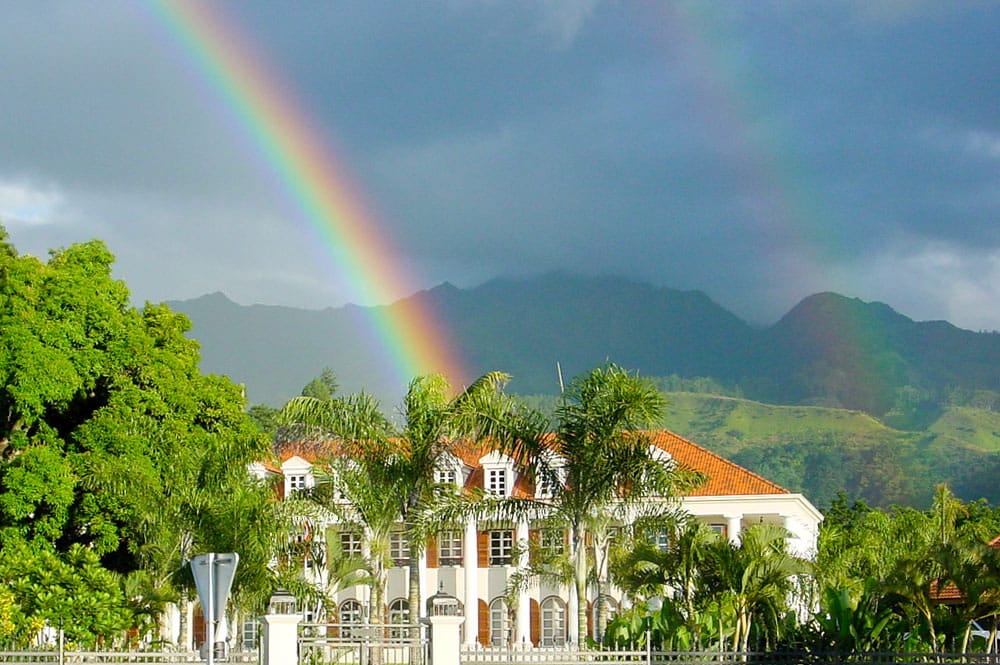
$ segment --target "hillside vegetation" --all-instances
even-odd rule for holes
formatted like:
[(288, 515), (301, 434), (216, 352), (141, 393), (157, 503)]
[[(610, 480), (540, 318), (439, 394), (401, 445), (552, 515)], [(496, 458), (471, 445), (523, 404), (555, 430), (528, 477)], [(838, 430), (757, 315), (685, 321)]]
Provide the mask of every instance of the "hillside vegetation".
[[(744, 322), (700, 292), (660, 288), (612, 277), (585, 277), (556, 273), (521, 280), (499, 279), (468, 290), (444, 284), (383, 308), (378, 316), (411, 308), (434, 311), (469, 376), (451, 378), (455, 386), (494, 369), (513, 375), (509, 389), (520, 394), (558, 394), (560, 370), (566, 381), (608, 361), (657, 380), (672, 402), (665, 425), (795, 491), (802, 491), (821, 508), (841, 491), (880, 507), (896, 503), (927, 506), (936, 483), (947, 481), (962, 500), (1000, 499), (995, 480), (1000, 452), (1000, 333), (965, 331), (943, 321), (914, 321), (882, 303), (871, 303), (833, 293), (819, 293), (804, 299), (773, 325), (761, 328)], [(344, 393), (366, 392), (378, 396), (384, 405), (398, 405), (404, 387), (387, 363), (385, 350), (370, 326), (373, 310), (355, 306), (315, 311), (266, 306), (238, 306), (219, 293), (176, 304), (193, 322), (192, 335), (201, 345), (204, 371), (224, 375), (243, 385), (252, 402), (276, 407), (290, 398), (322, 367), (332, 368)]]
[(664, 426), (796, 492), (803, 492), (819, 507), (827, 507), (840, 491), (875, 505), (929, 505), (935, 484), (946, 483), (965, 500), (987, 499), (994, 504), (1000, 501), (1000, 491), (993, 479), (1000, 468), (1000, 414), (970, 407), (947, 407), (925, 431), (895, 430), (863, 412), (823, 407), (771, 405), (739, 398), (681, 392), (664, 393), (669, 401)]
[[(995, 506), (1000, 500), (1000, 489), (994, 481), (1000, 469), (1000, 413), (966, 406), (947, 406), (926, 430), (912, 431), (897, 430), (860, 411), (826, 407), (773, 405), (736, 397), (681, 391), (663, 391), (668, 403), (661, 425), (793, 491), (805, 494), (818, 508), (826, 509), (840, 492), (874, 506), (887, 507), (892, 505), (929, 506), (936, 484), (947, 483), (964, 501), (986, 499)], [(557, 403), (557, 396), (523, 396), (530, 406), (549, 413)]]

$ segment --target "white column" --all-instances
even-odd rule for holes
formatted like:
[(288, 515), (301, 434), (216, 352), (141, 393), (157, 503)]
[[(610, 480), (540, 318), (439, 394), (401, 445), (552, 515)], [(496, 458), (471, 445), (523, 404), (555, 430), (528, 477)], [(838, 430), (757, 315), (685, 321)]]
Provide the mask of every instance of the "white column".
[(478, 644), (479, 617), (478, 576), (477, 526), (475, 520), (470, 520), (466, 525), (463, 537), (464, 607), (466, 619), (465, 642), (467, 646), (474, 646)]
[[(516, 610), (516, 646), (529, 648), (532, 646), (530, 638), (530, 595), (527, 589), (523, 589), (519, 592), (518, 603)], [(516, 540), (523, 553), (518, 568), (524, 570), (528, 568), (529, 563), (527, 559), (529, 531), (527, 522), (518, 522), (516, 530)]]
[(735, 545), (739, 545), (740, 538), (742, 515), (725, 515), (724, 518), (727, 524), (727, 532), (729, 541)]
[(803, 542), (796, 529), (796, 520), (791, 516), (782, 516), (783, 526), (788, 533), (786, 537), (786, 544), (790, 553), (797, 556), (808, 556), (808, 550), (803, 546)]

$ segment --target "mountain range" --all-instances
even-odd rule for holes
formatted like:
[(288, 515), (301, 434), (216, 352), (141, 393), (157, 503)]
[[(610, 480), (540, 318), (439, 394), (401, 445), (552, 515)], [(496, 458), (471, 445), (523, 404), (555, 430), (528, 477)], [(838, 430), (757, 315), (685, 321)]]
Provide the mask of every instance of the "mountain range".
[[(806, 297), (771, 327), (752, 326), (719, 305), (702, 292), (656, 287), (616, 277), (588, 277), (554, 273), (523, 279), (497, 279), (467, 290), (446, 283), (384, 308), (416, 306), (433, 310), (463, 356), (470, 378), (486, 371), (501, 370), (512, 374), (511, 390), (523, 394), (558, 394), (560, 374), (568, 379), (605, 362), (613, 362), (648, 376), (708, 377), (744, 397), (776, 404), (817, 405), (860, 410), (880, 418), (921, 419), (957, 393), (972, 395), (979, 391), (1000, 392), (1000, 334), (963, 330), (943, 321), (916, 322), (881, 303), (872, 303), (827, 292)], [(192, 336), (201, 342), (204, 371), (223, 374), (246, 386), (250, 402), (280, 405), (325, 367), (333, 369), (344, 393), (363, 389), (395, 404), (404, 389), (383, 371), (386, 352), (372, 339), (371, 318), (391, 314), (353, 305), (312, 311), (279, 306), (236, 304), (219, 292), (169, 305), (192, 319)]]
[(966, 331), (943, 321), (916, 322), (885, 305), (825, 292), (806, 297), (772, 326), (752, 326), (698, 292), (660, 288), (615, 277), (580, 277), (558, 272), (528, 279), (498, 279), (468, 290), (445, 284), (375, 310), (352, 305), (322, 310), (236, 304), (220, 293), (167, 304), (192, 319), (191, 335), (202, 344), (202, 371), (226, 375), (245, 386), (250, 403), (280, 406), (328, 367), (335, 373), (342, 394), (364, 390), (379, 397), (390, 414), (405, 389), (387, 368), (385, 341), (374, 334), (373, 321), (402, 319), (392, 308), (416, 306), (435, 313), (463, 357), (469, 379), (492, 369), (513, 374), (510, 389), (544, 412), (556, 406), (561, 375), (569, 379), (608, 361), (656, 378), (669, 403), (662, 424), (826, 507), (842, 492), (873, 505), (928, 505), (936, 483), (947, 482), (961, 499), (1000, 502), (996, 476), (1000, 471), (1000, 334)]

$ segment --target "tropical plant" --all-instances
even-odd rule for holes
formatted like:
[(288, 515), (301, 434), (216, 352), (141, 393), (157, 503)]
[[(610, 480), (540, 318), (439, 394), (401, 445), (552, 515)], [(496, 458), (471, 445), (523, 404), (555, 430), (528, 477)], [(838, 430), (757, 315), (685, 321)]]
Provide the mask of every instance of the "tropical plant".
[(709, 547), (703, 571), (705, 588), (719, 600), (721, 606), (728, 606), (732, 611), (735, 623), (732, 638), (733, 650), (746, 651), (757, 623), (763, 624), (760, 631), (771, 643), (776, 641), (783, 617), (786, 612), (795, 577), (808, 573), (809, 567), (806, 561), (789, 553), (787, 549), (787, 530), (774, 524), (761, 523), (742, 530), (738, 544), (720, 538)]
[[(554, 415), (555, 431), (551, 433), (549, 418), (514, 401), (495, 402), (477, 413), (480, 431), (494, 440), (500, 451), (508, 455), (523, 474), (548, 488), (548, 497), (540, 501), (514, 499), (488, 502), (484, 508), (505, 519), (544, 519), (569, 531), (569, 556), (573, 572), (572, 592), (577, 600), (577, 631), (581, 638), (587, 634), (587, 588), (594, 556), (588, 556), (588, 533), (592, 538), (599, 560), (607, 554), (611, 521), (630, 523), (642, 506), (668, 512), (674, 508), (670, 501), (680, 489), (693, 486), (700, 478), (655, 454), (646, 427), (660, 420), (664, 399), (652, 383), (613, 365), (606, 365), (574, 380), (563, 395)], [(595, 569), (599, 603), (603, 601), (607, 580), (606, 566), (600, 565)], [(599, 624), (595, 629), (599, 636), (605, 627)], [(663, 500), (650, 503), (650, 496)]]
[[(373, 580), (372, 607), (378, 609), (375, 598), (383, 593), (377, 586), (383, 583), (392, 529), (401, 527), (409, 547), (409, 593), (410, 623), (417, 624), (421, 605), (418, 560), (435, 521), (429, 518), (441, 499), (453, 502), (457, 496), (452, 487), (449, 493), (442, 493), (435, 475), (448, 455), (453, 454), (465, 437), (475, 434), (479, 424), (477, 413), (492, 406), (508, 377), (500, 372), (484, 374), (456, 396), (450, 396), (451, 388), (441, 375), (428, 375), (415, 378), (409, 385), (403, 404), (403, 426), (397, 427), (382, 414), (376, 401), (367, 395), (327, 399), (304, 396), (292, 400), (282, 409), (281, 422), (296, 425), (323, 438), (334, 439), (333, 452), (325, 461), (331, 471), (323, 477), (343, 496), (341, 500), (317, 491), (313, 494), (345, 524), (355, 523), (362, 528), (367, 545), (371, 576)], [(372, 615), (382, 621), (380, 610)]]

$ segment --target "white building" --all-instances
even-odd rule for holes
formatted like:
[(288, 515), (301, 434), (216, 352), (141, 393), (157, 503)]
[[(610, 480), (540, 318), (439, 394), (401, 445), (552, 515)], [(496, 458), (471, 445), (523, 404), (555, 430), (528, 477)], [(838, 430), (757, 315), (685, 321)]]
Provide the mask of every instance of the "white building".
[[(506, 528), (481, 529), (473, 520), (461, 529), (444, 530), (431, 539), (419, 561), (422, 599), (441, 589), (463, 601), (465, 614), (464, 643), (489, 645), (513, 637), (515, 644), (543, 646), (579, 641), (575, 620), (576, 610), (569, 590), (537, 581), (519, 595), (512, 626), (505, 598), (508, 580), (514, 569), (512, 553), (532, 537), (547, 538), (525, 521)], [(815, 553), (819, 525), (823, 517), (803, 495), (791, 492), (667, 430), (651, 432), (652, 443), (669, 459), (707, 476), (705, 484), (681, 498), (680, 507), (736, 542), (742, 529), (761, 522), (781, 525), (788, 530), (790, 551), (809, 558)], [(438, 482), (454, 482), (457, 487), (479, 487), (497, 495), (544, 498), (544, 488), (535, 488), (528, 479), (518, 476), (513, 461), (493, 450), (471, 447), (444, 462), (438, 470)], [(401, 532), (390, 544), (395, 565), (390, 571), (385, 602), (390, 622), (403, 622), (408, 615), (408, 548)], [(286, 448), (281, 460), (285, 496), (314, 485), (313, 464), (322, 450), (313, 445)], [(326, 608), (326, 621), (347, 623), (361, 621), (368, 598), (366, 587), (353, 587), (337, 593), (337, 608)], [(335, 524), (329, 525), (326, 538), (340, 546), (341, 551), (361, 552), (360, 534), (338, 530)], [(621, 594), (613, 590), (613, 606), (622, 601)], [(592, 606), (595, 592), (592, 588), (588, 606)]]

